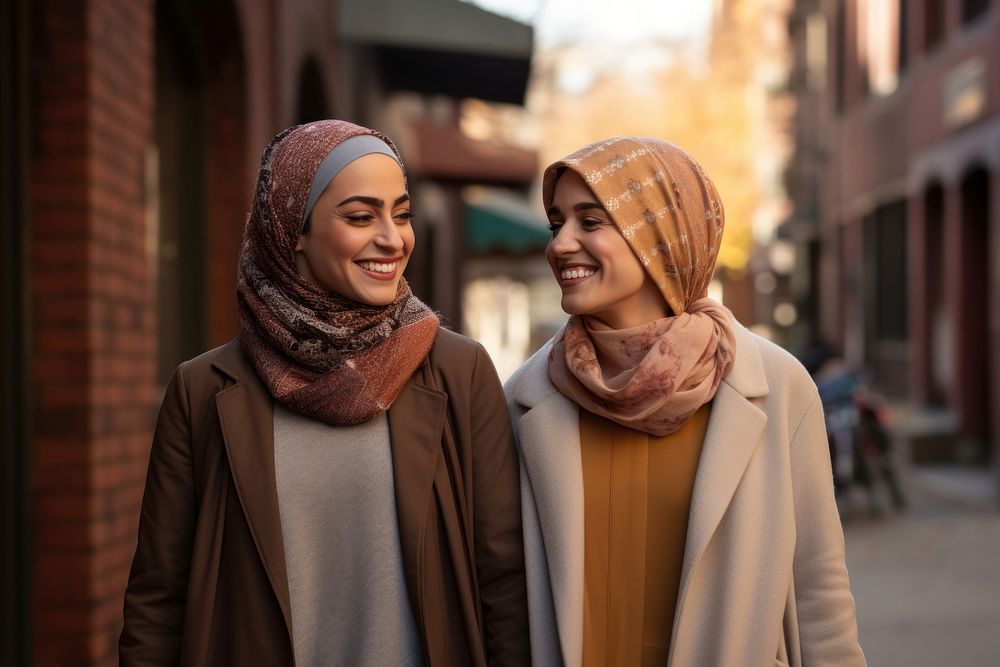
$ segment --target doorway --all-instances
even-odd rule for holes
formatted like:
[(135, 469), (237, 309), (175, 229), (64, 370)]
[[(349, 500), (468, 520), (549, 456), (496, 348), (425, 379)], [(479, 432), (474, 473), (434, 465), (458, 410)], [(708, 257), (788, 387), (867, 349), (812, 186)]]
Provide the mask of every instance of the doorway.
[(953, 347), (953, 325), (950, 318), (945, 298), (944, 229), (944, 189), (940, 183), (933, 183), (926, 188), (923, 195), (925, 218), (924, 270), (926, 277), (926, 318), (923, 324), (930, 358), (928, 366), (927, 389), (927, 400), (929, 407), (944, 407), (947, 401), (946, 389), (951, 381), (954, 372), (951, 354)]
[(963, 438), (975, 444), (979, 461), (985, 463), (990, 459), (992, 428), (989, 408), (993, 389), (990, 374), (990, 306), (991, 302), (989, 254), (990, 242), (990, 174), (984, 167), (975, 167), (967, 172), (961, 182), (961, 239), (962, 261), (959, 346), (959, 368), (961, 429)]
[(204, 113), (206, 102), (204, 78), (198, 61), (194, 28), (185, 21), (184, 16), (172, 3), (158, 2), (156, 10), (156, 57), (155, 158), (157, 176), (154, 187), (158, 255), (156, 264), (158, 317), (158, 379), (162, 387), (178, 363), (200, 353), (204, 346), (204, 302), (206, 227), (205, 204)]

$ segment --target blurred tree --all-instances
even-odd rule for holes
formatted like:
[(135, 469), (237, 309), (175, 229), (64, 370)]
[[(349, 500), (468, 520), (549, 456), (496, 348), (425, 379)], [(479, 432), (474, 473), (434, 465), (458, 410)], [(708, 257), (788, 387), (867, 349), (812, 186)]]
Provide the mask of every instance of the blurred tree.
[(715, 180), (726, 207), (727, 227), (719, 265), (739, 274), (745, 270), (753, 249), (754, 229), (764, 217), (765, 235), (784, 215), (784, 194), (780, 183), (781, 165), (788, 152), (787, 140), (782, 140), (781, 123), (774, 124), (774, 91), (783, 86), (784, 67), (783, 34), (775, 34), (775, 26), (783, 25), (788, 0), (723, 0), (718, 3), (706, 40), (659, 40), (624, 49), (609, 63), (605, 52), (580, 39), (540, 48), (536, 56), (526, 112), (470, 100), (463, 108), (463, 129), (474, 136), (537, 146), (542, 166), (590, 142), (616, 135), (653, 135), (675, 142), (696, 157)]

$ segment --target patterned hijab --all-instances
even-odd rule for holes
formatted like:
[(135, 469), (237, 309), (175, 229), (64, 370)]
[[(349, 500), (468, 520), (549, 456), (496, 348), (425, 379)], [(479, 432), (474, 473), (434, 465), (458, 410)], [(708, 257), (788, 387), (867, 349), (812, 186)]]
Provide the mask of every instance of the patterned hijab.
[(688, 154), (670, 142), (648, 137), (620, 137), (592, 144), (548, 166), (543, 177), (543, 199), (546, 210), (551, 206), (557, 181), (567, 168), (580, 175), (600, 202), (662, 294), (673, 315), (628, 330), (593, 331), (584, 318), (572, 316), (556, 340), (549, 357), (549, 374), (557, 389), (584, 408), (630, 428), (661, 436), (677, 431), (698, 408), (712, 400), (721, 381), (732, 367), (735, 344), (732, 314), (721, 304), (706, 297), (719, 251), (724, 225), (724, 212), (718, 192), (704, 169)]
[(366, 305), (328, 291), (297, 273), (294, 250), (304, 223), (315, 176), (329, 154), (351, 137), (370, 135), (383, 140), (399, 160), (394, 144), (378, 132), (343, 121), (325, 120), (289, 128), (276, 135), (264, 151), (239, 259), (237, 289), (242, 347), (274, 399), (295, 411), (336, 426), (362, 423), (387, 409), (430, 350), (439, 327), (437, 316), (411, 293), (405, 279), (401, 279), (395, 300), (385, 306)]

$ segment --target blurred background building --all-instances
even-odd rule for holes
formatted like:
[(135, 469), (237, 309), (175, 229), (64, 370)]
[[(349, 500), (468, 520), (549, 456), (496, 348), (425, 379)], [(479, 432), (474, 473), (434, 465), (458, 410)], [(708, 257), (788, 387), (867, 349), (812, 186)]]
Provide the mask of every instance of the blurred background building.
[(897, 2), (798, 0), (790, 17), (789, 31), (795, 47), (789, 91), (797, 101), (794, 128), (796, 148), (788, 172), (788, 190), (793, 196), (793, 214), (779, 230), (778, 241), (794, 244), (798, 261), (793, 287), (797, 307), (808, 315), (799, 339), (823, 340), (835, 347), (852, 366), (868, 368), (876, 386), (913, 408), (901, 429), (907, 433), (917, 458), (988, 462), (995, 459), (1000, 431), (1000, 222), (1000, 22), (996, 5), (988, 0), (901, 0)]
[[(242, 228), (261, 152), (275, 131), (324, 116), (344, 118), (384, 130), (402, 150), (415, 203), (417, 248), (406, 274), (416, 292), (442, 314), (446, 324), (482, 341), (505, 378), (564, 322), (556, 285), (542, 256), (548, 237), (537, 183), (541, 167), (586, 143), (618, 134), (661, 135), (690, 150), (714, 177), (726, 205), (726, 233), (712, 292), (752, 329), (802, 354), (821, 343), (892, 398), (900, 417), (894, 427), (918, 459), (997, 467), (1000, 426), (1000, 221), (1000, 11), (997, 0), (715, 0), (699, 3), (652, 0), (285, 0), (81, 0), (9, 0), (0, 9), (0, 310), (2, 473), (0, 664), (114, 665), (124, 586), (132, 553), (153, 422), (164, 384), (177, 363), (231, 338), (238, 330), (233, 286)], [(982, 535), (979, 525), (953, 523), (950, 535)], [(853, 551), (849, 524), (848, 546), (853, 568), (865, 568), (868, 556)], [(898, 523), (893, 540), (914, 540), (909, 524)], [(980, 619), (1000, 619), (1000, 605), (984, 604)], [(877, 534), (862, 533), (858, 543), (881, 549)], [(901, 611), (888, 607), (883, 615), (898, 625)]]

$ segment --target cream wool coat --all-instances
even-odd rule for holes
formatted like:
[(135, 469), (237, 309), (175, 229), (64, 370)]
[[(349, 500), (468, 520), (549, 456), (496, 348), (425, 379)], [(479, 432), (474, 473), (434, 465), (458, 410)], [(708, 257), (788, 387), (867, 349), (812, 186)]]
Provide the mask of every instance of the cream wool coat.
[[(829, 454), (822, 409), (815, 385), (800, 364), (786, 352), (736, 324), (735, 364), (716, 393), (695, 482), (669, 659), (671, 667), (798, 665), (866, 665), (858, 640), (854, 604), (844, 560), (844, 540), (834, 498)], [(505, 386), (521, 458), (521, 490), (533, 665), (580, 665), (583, 658), (584, 501), (577, 405), (559, 393), (548, 378), (547, 364), (551, 340), (511, 377)]]

